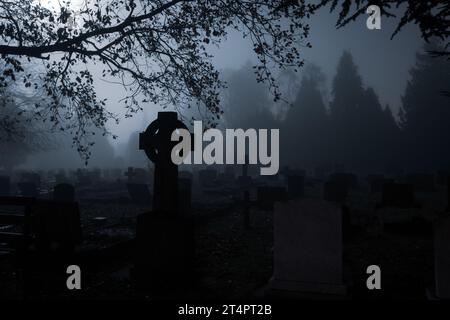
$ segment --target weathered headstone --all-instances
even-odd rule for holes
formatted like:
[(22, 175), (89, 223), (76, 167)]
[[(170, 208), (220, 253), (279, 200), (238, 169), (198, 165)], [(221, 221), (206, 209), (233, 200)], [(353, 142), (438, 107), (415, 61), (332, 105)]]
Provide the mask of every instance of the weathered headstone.
[(273, 276), (269, 285), (271, 292), (275, 291), (333, 294), (345, 294), (346, 290), (343, 284), (343, 258), (342, 215), (340, 208), (325, 201), (313, 199), (295, 199), (287, 202), (275, 204), (274, 217), (274, 257)]
[(54, 200), (64, 202), (74, 202), (75, 200), (75, 188), (71, 185), (66, 183), (62, 183), (60, 184), (59, 184), (54, 187), (53, 198)]
[(434, 283), (436, 297), (440, 299), (450, 299), (450, 215), (438, 218), (434, 225), (434, 261), (435, 285)]
[(0, 176), (0, 196), (10, 196), (11, 191), (10, 188), (10, 178), (7, 176)]

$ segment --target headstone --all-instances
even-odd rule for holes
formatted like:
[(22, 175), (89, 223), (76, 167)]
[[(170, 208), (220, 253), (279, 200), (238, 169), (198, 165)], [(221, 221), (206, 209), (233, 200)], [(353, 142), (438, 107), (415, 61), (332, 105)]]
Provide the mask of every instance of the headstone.
[(324, 183), (323, 193), (324, 199), (324, 200), (334, 202), (343, 202), (346, 200), (348, 193), (348, 189), (346, 185), (342, 185), (342, 184), (336, 181), (328, 181)]
[(74, 202), (75, 200), (75, 188), (71, 185), (66, 183), (62, 183), (60, 184), (59, 184), (54, 187), (53, 198), (54, 200), (64, 202)]
[(20, 182), (17, 184), (19, 191), (20, 195), (24, 197), (38, 197), (39, 193), (38, 189), (35, 183), (31, 182)]
[(434, 225), (434, 256), (435, 290), (436, 297), (440, 299), (450, 299), (450, 215), (438, 218)]
[(313, 199), (295, 199), (287, 202), (275, 204), (274, 217), (274, 257), (273, 276), (270, 282), (270, 289), (277, 291), (332, 294), (345, 294), (346, 290), (343, 284), (343, 258), (342, 215), (340, 208), (325, 201)]
[(137, 242), (136, 261), (134, 271), (138, 288), (145, 291), (150, 290), (153, 295), (158, 295), (167, 290), (171, 291), (175, 287), (179, 288), (193, 279), (194, 260), (195, 252), (193, 221), (190, 217), (179, 212), (179, 200), (178, 167), (171, 160), (172, 148), (179, 142), (171, 141), (171, 136), (174, 130), (187, 127), (177, 119), (177, 112), (158, 112), (158, 118), (147, 127), (146, 131), (140, 134), (139, 146), (154, 163), (154, 180), (153, 211), (138, 215), (136, 238)]
[(378, 206), (383, 207), (387, 207), (410, 208), (416, 206), (414, 193), (413, 191), (413, 187), (411, 184), (389, 183), (384, 183), (382, 189), (382, 203)]
[(44, 248), (46, 250), (52, 247), (52, 244), (56, 243), (69, 250), (73, 250), (76, 245), (81, 243), (82, 239), (82, 235), (79, 208), (76, 202), (68, 203), (49, 201), (40, 201), (33, 210), (34, 219), (36, 224), (35, 230), (37, 237), (38, 247)]
[(285, 187), (273, 186), (258, 186), (257, 189), (257, 201), (258, 205), (262, 208), (269, 209), (273, 208), (274, 203), (280, 201), (287, 201), (287, 192)]
[(0, 196), (10, 196), (11, 191), (10, 188), (10, 178), (7, 176), (0, 176)]
[(287, 177), (288, 189), (288, 194), (290, 199), (301, 197), (304, 195), (304, 176), (300, 175), (290, 175)]
[(416, 174), (411, 174), (406, 177), (406, 182), (413, 185), (414, 191), (419, 192), (432, 192), (436, 191), (435, 186), (434, 176), (432, 174), (422, 173), (414, 173)]

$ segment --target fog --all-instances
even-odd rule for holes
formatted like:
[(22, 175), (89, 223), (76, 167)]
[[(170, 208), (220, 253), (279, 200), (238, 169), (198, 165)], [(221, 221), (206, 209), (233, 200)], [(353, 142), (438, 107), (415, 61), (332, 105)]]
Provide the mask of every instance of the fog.
[[(382, 30), (367, 30), (365, 16), (341, 29), (336, 29), (335, 25), (337, 18), (336, 14), (323, 9), (310, 20), (311, 31), (308, 40), (312, 43), (312, 48), (303, 48), (301, 52), (306, 64), (315, 64), (324, 73), (323, 92), (324, 103), (328, 105), (330, 97), (331, 87), (339, 59), (345, 50), (351, 53), (365, 86), (373, 88), (383, 106), (389, 103), (395, 118), (401, 105), (401, 98), (409, 78), (409, 71), (414, 64), (416, 53), (421, 49), (423, 42), (415, 25), (408, 25), (391, 41), (391, 35), (397, 23), (396, 19), (382, 18)], [(143, 131), (162, 108), (151, 104), (144, 105), (144, 111), (136, 114), (130, 118), (125, 118), (125, 110), (119, 100), (126, 94), (122, 86), (103, 81), (100, 76), (101, 65), (91, 66), (96, 76), (96, 87), (100, 98), (108, 98), (108, 109), (121, 118), (120, 124), (111, 122), (107, 125), (112, 134), (117, 135), (117, 139), (107, 138), (97, 139), (97, 144), (93, 147), (91, 160), (88, 166), (99, 166), (104, 162), (105, 167), (117, 165), (145, 165), (145, 157), (130, 155), (134, 151), (138, 154), (143, 154), (136, 148), (137, 132)], [(227, 76), (249, 63), (255, 63), (256, 59), (250, 43), (239, 34), (233, 31), (219, 48), (211, 48), (214, 66), (222, 72), (222, 78), (227, 81)], [(83, 162), (72, 147), (70, 138), (66, 137), (61, 144), (62, 149), (45, 152), (29, 157), (24, 167), (32, 168), (52, 166), (54, 160), (56, 167), (66, 166), (73, 167), (82, 166)], [(250, 82), (255, 82), (255, 76), (245, 77)], [(302, 79), (302, 69), (296, 80)], [(132, 148), (127, 144), (134, 140)], [(225, 114), (225, 119), (233, 116)], [(223, 101), (224, 107), (228, 101)], [(225, 91), (224, 96), (230, 93)], [(288, 85), (285, 80), (284, 85)]]

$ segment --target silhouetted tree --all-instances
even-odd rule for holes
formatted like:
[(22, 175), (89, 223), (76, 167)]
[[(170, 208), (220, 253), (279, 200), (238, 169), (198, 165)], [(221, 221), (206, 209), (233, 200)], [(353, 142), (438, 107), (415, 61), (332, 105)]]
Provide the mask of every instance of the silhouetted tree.
[(361, 105), (365, 94), (361, 78), (349, 52), (345, 51), (339, 61), (336, 75), (333, 81), (332, 94), (332, 100), (330, 104), (330, 127), (329, 131), (330, 149), (333, 155), (334, 163), (356, 165), (359, 161), (356, 155), (357, 149), (360, 145), (358, 133), (361, 128), (359, 113), (359, 108)]
[[(404, 145), (406, 149), (406, 156), (405, 163), (413, 165), (420, 169), (428, 169), (443, 166), (448, 167), (450, 163), (450, 108), (448, 98), (440, 94), (450, 82), (450, 63), (447, 59), (433, 57), (426, 53), (418, 53), (416, 56), (416, 65), (410, 70), (411, 78), (407, 85), (402, 101), (402, 108), (400, 114), (401, 126), (404, 136)], [(435, 51), (440, 49), (437, 44), (429, 44), (424, 47), (425, 51)]]
[[(295, 6), (283, 6), (283, 0), (254, 1), (228, 0), (220, 1), (160, 0), (87, 0), (81, 9), (76, 12), (70, 8), (70, 1), (61, 1), (58, 10), (48, 10), (35, 0), (7, 1), (1, 0), (0, 5), (0, 53), (6, 66), (0, 81), (1, 86), (5, 79), (18, 79), (18, 73), (25, 77), (23, 85), (31, 90), (41, 90), (48, 100), (36, 106), (36, 110), (58, 124), (70, 123), (77, 143), (82, 145), (80, 152), (86, 152), (81, 136), (94, 127), (102, 127), (114, 115), (106, 110), (106, 102), (96, 95), (91, 67), (95, 63), (103, 65), (103, 77), (118, 82), (127, 88), (128, 96), (121, 100), (130, 113), (140, 110), (147, 101), (162, 105), (184, 106), (198, 101), (216, 115), (222, 114), (218, 97), (223, 85), (213, 65), (208, 51), (209, 45), (219, 45), (231, 30), (236, 30), (249, 38), (259, 62), (255, 68), (258, 80), (267, 82), (275, 98), (279, 99), (279, 92), (271, 70), (273, 66), (290, 66), (297, 67), (301, 65), (299, 47), (310, 45), (304, 41), (310, 28), (302, 20), (313, 11), (313, 7), (300, 0)], [(42, 61), (42, 83), (33, 80), (23, 58), (33, 61)]]
[(320, 90), (324, 80), (324, 76), (320, 69), (314, 65), (308, 65), (305, 69), (296, 98), (292, 106), (287, 113), (281, 129), (281, 135), (282, 145), (281, 147), (283, 163), (302, 168), (312, 168), (315, 164), (320, 163), (327, 158), (328, 148), (326, 141), (326, 129), (328, 122), (326, 110)]
[(230, 72), (226, 78), (227, 86), (224, 96), (224, 104), (226, 127), (247, 129), (248, 128), (260, 128), (269, 129), (274, 127), (274, 117), (270, 109), (272, 102), (270, 95), (267, 90), (267, 86), (262, 83), (258, 83), (253, 76), (253, 69), (250, 63), (248, 63), (238, 70)]

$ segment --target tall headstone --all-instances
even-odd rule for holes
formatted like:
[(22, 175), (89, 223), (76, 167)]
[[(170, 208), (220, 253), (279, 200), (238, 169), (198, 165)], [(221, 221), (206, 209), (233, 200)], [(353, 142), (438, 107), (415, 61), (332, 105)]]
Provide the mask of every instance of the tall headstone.
[(193, 279), (193, 270), (195, 253), (193, 223), (190, 217), (179, 213), (178, 166), (172, 162), (171, 155), (172, 149), (178, 142), (171, 141), (172, 132), (177, 129), (186, 129), (185, 125), (178, 120), (176, 112), (158, 112), (158, 118), (149, 125), (145, 132), (140, 134), (139, 149), (144, 150), (149, 159), (154, 162), (154, 184), (153, 211), (138, 215), (137, 222), (137, 241), (136, 262), (134, 270), (136, 278), (136, 284), (140, 290), (150, 290), (152, 294), (157, 295), (167, 290), (171, 290), (175, 287), (181, 287)]
[(71, 185), (66, 183), (62, 183), (60, 184), (59, 184), (54, 187), (53, 198), (54, 200), (64, 202), (74, 202), (75, 200), (75, 188)]
[(295, 199), (287, 202), (275, 204), (274, 217), (274, 257), (273, 276), (269, 284), (271, 292), (282, 291), (304, 293), (345, 294), (346, 290), (343, 281), (343, 250), (342, 217), (341, 209), (337, 206), (322, 200), (310, 199)]

